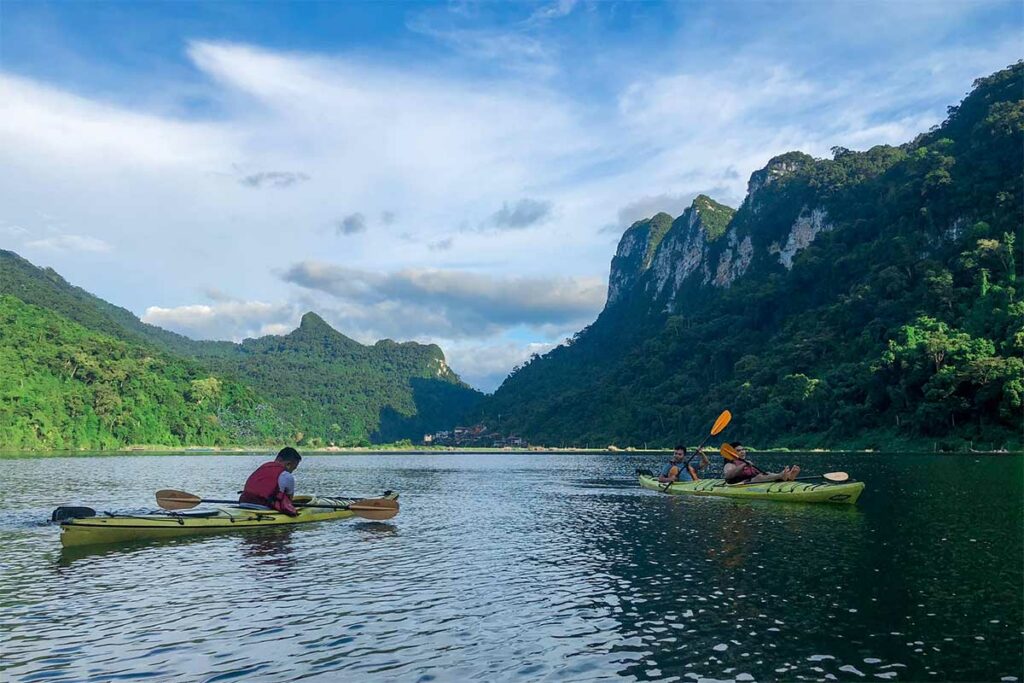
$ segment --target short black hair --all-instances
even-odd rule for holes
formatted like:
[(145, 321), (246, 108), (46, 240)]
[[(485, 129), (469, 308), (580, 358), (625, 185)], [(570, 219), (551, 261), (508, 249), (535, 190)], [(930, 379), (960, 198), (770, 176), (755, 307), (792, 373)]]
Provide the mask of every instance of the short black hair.
[(742, 446), (742, 443), (738, 441), (734, 441), (736, 442), (731, 442), (730, 445), (734, 448), (738, 448)]
[(285, 447), (278, 452), (276, 460), (295, 462), (297, 463), (301, 461), (301, 456), (295, 448), (291, 447)]
[(687, 450), (686, 446), (682, 445), (676, 445), (674, 449), (674, 450), (679, 451), (679, 450), (683, 451), (684, 455), (687, 451)]

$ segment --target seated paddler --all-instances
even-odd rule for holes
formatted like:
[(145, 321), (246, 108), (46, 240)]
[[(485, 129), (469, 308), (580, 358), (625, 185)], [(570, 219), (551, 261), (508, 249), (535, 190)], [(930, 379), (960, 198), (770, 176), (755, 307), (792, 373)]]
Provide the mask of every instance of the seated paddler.
[(687, 457), (687, 448), (682, 445), (677, 445), (674, 450), (673, 456), (664, 466), (658, 478), (658, 482), (668, 484), (679, 481), (695, 481), (699, 479), (696, 471), (708, 465), (708, 459), (700, 448), (695, 455), (700, 455), (700, 463), (696, 466), (690, 463)]
[(265, 506), (293, 516), (298, 514), (291, 500), (295, 493), (295, 480), (293, 473), (301, 461), (301, 457), (297, 450), (291, 447), (285, 447), (279, 452), (274, 460), (263, 464), (249, 476), (239, 497), (239, 502)]

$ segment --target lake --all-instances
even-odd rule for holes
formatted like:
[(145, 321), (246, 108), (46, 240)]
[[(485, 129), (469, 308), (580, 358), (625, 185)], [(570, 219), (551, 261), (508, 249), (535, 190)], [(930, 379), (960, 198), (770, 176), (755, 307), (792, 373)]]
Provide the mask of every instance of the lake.
[(439, 454), (435, 455), (307, 456), (296, 474), (301, 493), (376, 495), (388, 488), (401, 492), (401, 514), (385, 523), (352, 520), (138, 545), (61, 551), (58, 528), (45, 522), (55, 506), (69, 503), (119, 511), (152, 508), (156, 489), (177, 488), (212, 497), (231, 497), (265, 456), (176, 455), (6, 459), (0, 501), (6, 514), (0, 525), (0, 681), (176, 681), (505, 680), (963, 680), (1016, 681), (1024, 677), (1024, 519), (1024, 458), (1017, 456), (761, 455), (756, 462), (767, 467), (798, 461), (807, 473), (844, 469), (868, 485), (856, 507), (667, 496), (638, 488), (632, 473), (637, 466), (657, 467), (659, 458), (632, 454)]

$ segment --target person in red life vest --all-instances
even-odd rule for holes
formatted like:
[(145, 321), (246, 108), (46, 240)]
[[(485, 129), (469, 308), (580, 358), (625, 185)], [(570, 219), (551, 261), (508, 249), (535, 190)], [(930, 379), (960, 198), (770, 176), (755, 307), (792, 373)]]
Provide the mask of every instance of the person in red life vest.
[(250, 475), (239, 498), (239, 502), (266, 506), (292, 516), (298, 515), (292, 501), (295, 491), (295, 479), (293, 473), (301, 461), (301, 456), (293, 447), (285, 447), (278, 454), (275, 460), (263, 464)]
[(733, 442), (729, 444), (739, 453), (740, 458), (726, 462), (723, 471), (724, 478), (727, 484), (752, 483), (757, 483), (779, 481), (791, 481), (799, 475), (801, 468), (797, 466), (786, 466), (781, 473), (762, 472), (746, 459), (747, 451), (740, 442)]

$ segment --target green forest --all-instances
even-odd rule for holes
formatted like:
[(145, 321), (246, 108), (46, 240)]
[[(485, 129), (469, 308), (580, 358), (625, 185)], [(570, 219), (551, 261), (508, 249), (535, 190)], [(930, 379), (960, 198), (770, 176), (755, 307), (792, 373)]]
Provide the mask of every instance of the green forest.
[(112, 449), (132, 445), (195, 446), (295, 443), (306, 447), (353, 446), (421, 439), (424, 433), (445, 428), (477, 406), (482, 394), (464, 384), (446, 363), (440, 347), (383, 340), (372, 346), (362, 345), (336, 331), (312, 312), (303, 317), (300, 327), (288, 335), (246, 340), (242, 343), (196, 341), (141, 322), (134, 315), (69, 284), (53, 270), (36, 267), (13, 252), (0, 250), (0, 293), (3, 317), (0, 326), (0, 449)]
[(56, 314), (7, 295), (0, 295), (0, 446), (12, 449), (112, 449), (128, 444), (160, 444), (169, 446), (262, 443), (293, 431), (266, 401), (242, 383), (212, 375), (198, 364), (89, 330)]
[[(759, 446), (943, 450), (1021, 448), (1024, 425), (1024, 302), (1020, 298), (1024, 171), (1024, 65), (1018, 63), (978, 82), (959, 106), (950, 107), (945, 123), (900, 147), (880, 146), (861, 152), (835, 147), (832, 159), (816, 159), (796, 151), (774, 159), (751, 179), (752, 192), (723, 228), (720, 210), (705, 228), (707, 258), (713, 266), (731, 245), (749, 237), (752, 250), (747, 271), (727, 287), (710, 286), (697, 270), (675, 290), (652, 296), (654, 272), (643, 270), (677, 231), (685, 230), (689, 213), (667, 227), (664, 213), (630, 228), (652, 237), (643, 263), (635, 262), (637, 284), (606, 307), (596, 322), (565, 344), (517, 369), (481, 407), (481, 420), (501, 415), (503, 426), (548, 444), (669, 446), (682, 439), (697, 440), (724, 407), (736, 415), (729, 434)], [(788, 271), (776, 255), (795, 222), (815, 208), (823, 210), (831, 225), (796, 255)]]

